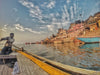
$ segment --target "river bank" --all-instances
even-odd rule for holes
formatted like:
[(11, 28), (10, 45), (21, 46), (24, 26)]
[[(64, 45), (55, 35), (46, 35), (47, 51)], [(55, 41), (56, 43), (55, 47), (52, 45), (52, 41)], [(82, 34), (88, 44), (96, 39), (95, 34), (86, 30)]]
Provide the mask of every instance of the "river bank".
[(43, 40), (39, 41), (41, 42), (37, 42), (35, 43), (44, 44), (62, 44), (71, 42), (78, 43), (80, 46), (80, 44), (84, 44), (85, 43), (77, 39), (77, 37), (82, 36), (100, 36), (100, 12), (97, 12), (97, 13), (92, 16), (91, 16), (87, 19), (83, 21), (79, 20), (75, 21), (75, 22), (70, 24), (70, 26), (68, 30), (63, 28), (58, 29), (58, 33), (54, 35), (53, 33), (51, 37), (50, 35), (49, 39), (48, 37)]

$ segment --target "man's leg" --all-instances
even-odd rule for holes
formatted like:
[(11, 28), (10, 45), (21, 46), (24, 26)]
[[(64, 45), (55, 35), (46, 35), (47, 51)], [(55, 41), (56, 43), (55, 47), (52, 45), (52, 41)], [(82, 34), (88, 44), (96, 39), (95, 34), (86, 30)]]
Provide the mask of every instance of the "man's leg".
[(7, 47), (4, 47), (1, 52), (1, 55), (5, 55), (7, 50)]
[[(6, 55), (7, 47), (4, 47), (1, 51), (1, 55)], [(4, 64), (3, 61), (3, 59), (0, 59), (0, 64)]]
[(13, 48), (9, 47), (7, 53), (8, 54), (12, 53), (12, 49)]

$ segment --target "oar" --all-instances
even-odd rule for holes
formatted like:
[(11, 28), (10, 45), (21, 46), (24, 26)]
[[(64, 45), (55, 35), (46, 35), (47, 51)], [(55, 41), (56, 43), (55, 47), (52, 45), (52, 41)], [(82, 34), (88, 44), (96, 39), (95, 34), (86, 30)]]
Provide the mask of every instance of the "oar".
[(20, 49), (18, 50), (24, 51), (24, 48), (22, 46), (21, 48), (13, 44), (12, 46), (15, 46), (13, 47)]

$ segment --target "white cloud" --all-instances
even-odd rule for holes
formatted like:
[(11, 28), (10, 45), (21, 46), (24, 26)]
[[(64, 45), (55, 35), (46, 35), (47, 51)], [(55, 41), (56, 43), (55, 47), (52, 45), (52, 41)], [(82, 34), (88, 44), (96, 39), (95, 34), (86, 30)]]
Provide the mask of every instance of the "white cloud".
[(38, 6), (36, 6), (31, 2), (23, 0), (19, 0), (19, 1), (21, 4), (29, 9), (29, 13), (31, 13), (29, 15), (34, 18), (34, 17), (38, 19), (40, 22), (44, 23), (43, 19), (42, 21), (43, 15), (42, 17), (42, 12)]
[(47, 2), (45, 2), (40, 6), (45, 7), (47, 4)]
[(75, 3), (73, 4), (74, 6), (74, 12), (76, 16), (77, 10), (76, 12), (76, 7), (77, 7)]
[(49, 15), (52, 17), (54, 17), (54, 14), (52, 13)]
[[(21, 4), (29, 9), (29, 15), (34, 18), (31, 20), (35, 21), (34, 17), (35, 18), (39, 20), (38, 22), (41, 21), (39, 22), (45, 23), (42, 19), (45, 17), (49, 18), (48, 17), (49, 15), (50, 20), (51, 18), (52, 20), (51, 24), (45, 25), (47, 26), (40, 27), (40, 29), (48, 29), (50, 31), (57, 31), (54, 29), (60, 28), (61, 27), (61, 21), (57, 21), (60, 19), (56, 17), (59, 16), (61, 16), (61, 14), (60, 14), (56, 12), (57, 13), (52, 13), (48, 15), (45, 15), (42, 14), (42, 10), (38, 7), (40, 6), (36, 6), (34, 3), (27, 1), (29, 0), (20, 0), (20, 2)], [(62, 24), (65, 26), (68, 24), (70, 19), (67, 7), (66, 8), (66, 4), (63, 9), (63, 12), (62, 19), (61, 19), (63, 23)], [(43, 8), (47, 8), (51, 9), (55, 7), (56, 2), (52, 0), (49, 2), (51, 3), (44, 2), (41, 6), (45, 7)], [(32, 29), (24, 28), (24, 30), (31, 31), (29, 32), (35, 33)], [(70, 1), (71, 0), (67, 0), (68, 4)], [(67, 17), (67, 21), (66, 19)]]
[(25, 28), (25, 30), (26, 30), (33, 33), (37, 34), (41, 34), (41, 32), (34, 31), (30, 28)]
[[(70, 14), (68, 12), (67, 6), (65, 4), (64, 7), (62, 10), (62, 19), (59, 21), (58, 21), (51, 23), (58, 26), (58, 28), (61, 28), (62, 26), (66, 28), (67, 30), (69, 28), (70, 22)], [(57, 20), (56, 17), (55, 19)]]
[[(51, 32), (56, 32), (58, 30), (58, 28), (62, 28), (62, 26), (67, 29), (69, 28), (70, 25), (70, 15), (68, 11), (67, 6), (66, 5), (64, 5), (63, 9), (62, 9), (62, 15), (57, 12), (56, 13), (51, 13), (49, 14), (49, 18), (51, 18), (52, 20), (50, 24), (47, 25), (42, 27), (40, 27), (40, 29), (48, 29), (49, 31), (51, 31)], [(59, 18), (57, 16), (62, 16), (62, 18)], [(73, 14), (72, 14), (73, 15)], [(48, 17), (48, 16), (47, 17)], [(72, 17), (73, 17), (73, 16)]]
[(55, 3), (57, 3), (55, 1), (51, 1), (47, 6), (47, 8), (53, 9), (51, 8), (55, 7)]
[(73, 15), (74, 11), (73, 13), (73, 7), (71, 5), (70, 9), (71, 15), (71, 19), (75, 18), (74, 17), (74, 13)]
[(54, 16), (52, 19), (53, 22), (57, 22), (57, 20)]
[(55, 33), (58, 31), (58, 28), (62, 28), (62, 26), (63, 24), (63, 27), (67, 27), (68, 30), (68, 28), (70, 23), (71, 22), (64, 19), (64, 20), (61, 24), (61, 21), (58, 21), (54, 16), (53, 19), (51, 23), (51, 24), (41, 27), (39, 28), (42, 29), (47, 29), (52, 32)]
[(45, 33), (42, 31), (40, 32), (32, 30), (31, 28), (26, 28), (19, 24), (15, 24), (15, 28), (18, 30), (23, 32), (24, 31), (28, 31), (32, 33), (38, 34)]
[(62, 17), (61, 22), (59, 26), (60, 27), (66, 27), (68, 29), (70, 21), (70, 16), (68, 12), (68, 10), (66, 6), (67, 5), (64, 5), (64, 9), (62, 9)]
[(15, 24), (15, 28), (20, 31), (25, 31), (23, 27), (19, 24)]
[(67, 8), (65, 4), (64, 7), (65, 13), (64, 17), (66, 14), (67, 19), (70, 20), (69, 14)]
[(70, 0), (66, 0), (67, 4), (71, 3), (70, 2)]
[(54, 25), (47, 25), (48, 30), (53, 31), (54, 29)]
[(39, 28), (42, 29), (47, 29), (52, 32), (54, 31), (54, 25), (53, 24), (51, 25), (47, 25)]
[(52, 24), (55, 28), (53, 29), (58, 28), (56, 29), (61, 28), (63, 27), (61, 26), (66, 27), (68, 27), (65, 29), (68, 29), (70, 22), (71, 21), (63, 20), (62, 22), (60, 21), (52, 22), (51, 26)]
[(7, 28), (8, 24), (5, 24), (7, 25), (3, 25), (5, 26), (0, 29), (0, 30), (6, 32), (7, 30)]
[(45, 29), (47, 27), (40, 27), (40, 29)]
[(59, 29), (57, 28), (62, 28), (62, 26), (67, 28), (65, 29), (68, 29), (70, 25), (70, 16), (68, 12), (68, 10), (65, 4), (64, 7), (62, 10), (63, 14), (62, 12), (62, 18), (60, 19), (61, 18), (57, 18), (57, 16), (61, 16), (57, 11), (55, 15), (54, 13), (49, 14), (49, 17), (53, 19), (52, 20), (51, 24), (41, 27), (39, 28), (42, 29), (47, 29), (52, 32), (55, 32)]
[(30, 8), (34, 7), (34, 4), (31, 2), (30, 2), (23, 0), (19, 0), (20, 3), (24, 6), (28, 8)]

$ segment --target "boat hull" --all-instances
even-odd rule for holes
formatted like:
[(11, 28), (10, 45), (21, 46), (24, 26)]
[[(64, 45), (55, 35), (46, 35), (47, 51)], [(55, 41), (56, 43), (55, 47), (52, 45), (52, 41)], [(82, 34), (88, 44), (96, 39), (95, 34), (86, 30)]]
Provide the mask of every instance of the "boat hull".
[(100, 37), (80, 37), (76, 38), (86, 43), (99, 43), (100, 41)]

